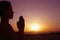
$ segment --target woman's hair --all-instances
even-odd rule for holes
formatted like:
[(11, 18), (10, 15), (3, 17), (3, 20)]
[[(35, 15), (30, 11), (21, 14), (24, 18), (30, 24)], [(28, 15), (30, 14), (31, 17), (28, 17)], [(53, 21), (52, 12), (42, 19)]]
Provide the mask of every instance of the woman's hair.
[(6, 9), (10, 9), (9, 8), (11, 5), (9, 1), (0, 1), (0, 16), (3, 16), (4, 15), (4, 11), (2, 10)]

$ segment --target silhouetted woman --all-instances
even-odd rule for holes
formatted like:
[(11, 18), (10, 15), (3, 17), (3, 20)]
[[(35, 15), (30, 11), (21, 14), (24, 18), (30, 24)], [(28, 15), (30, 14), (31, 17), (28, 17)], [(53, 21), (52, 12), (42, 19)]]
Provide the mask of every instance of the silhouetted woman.
[(12, 19), (13, 17), (13, 11), (11, 5), (9, 1), (0, 1), (0, 15), (1, 19), (0, 28), (0, 40), (18, 40), (18, 38), (14, 31), (13, 30), (10, 24), (9, 23), (9, 19)]

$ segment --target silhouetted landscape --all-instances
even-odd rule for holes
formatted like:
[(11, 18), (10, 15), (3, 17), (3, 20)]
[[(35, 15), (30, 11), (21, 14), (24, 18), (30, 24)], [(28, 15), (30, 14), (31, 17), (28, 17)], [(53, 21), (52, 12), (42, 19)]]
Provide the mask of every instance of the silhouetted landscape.
[(58, 33), (51, 33), (45, 34), (47, 33), (43, 34), (36, 34), (34, 35), (35, 34), (31, 34), (29, 35), (30, 34), (25, 34), (24, 39), (27, 40), (60, 40), (60, 32), (56, 32)]

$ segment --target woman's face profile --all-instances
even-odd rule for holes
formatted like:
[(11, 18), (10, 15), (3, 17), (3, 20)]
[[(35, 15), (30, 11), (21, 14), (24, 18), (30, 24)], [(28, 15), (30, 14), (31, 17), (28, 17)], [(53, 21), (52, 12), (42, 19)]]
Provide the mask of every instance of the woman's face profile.
[(0, 8), (1, 12), (0, 10), (1, 15), (0, 13), (1, 17), (7, 18), (10, 19), (14, 18), (13, 17), (13, 12), (12, 7), (10, 3), (11, 2), (5, 1), (0, 1)]
[(4, 9), (5, 16), (10, 19), (14, 18), (13, 17), (13, 11), (11, 5), (8, 9)]

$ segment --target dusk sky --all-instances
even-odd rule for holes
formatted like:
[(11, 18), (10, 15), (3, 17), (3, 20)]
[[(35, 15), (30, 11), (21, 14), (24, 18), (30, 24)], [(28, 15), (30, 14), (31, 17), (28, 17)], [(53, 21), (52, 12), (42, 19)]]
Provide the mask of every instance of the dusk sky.
[(60, 31), (60, 1), (58, 0), (6, 0), (11, 2), (14, 13), (13, 19), (10, 20), (10, 23), (13, 27), (16, 32), (17, 30), (16, 26), (17, 28), (16, 24), (19, 19), (19, 16), (23, 15), (22, 16), (24, 17), (25, 21), (25, 32), (29, 32), (30, 30), (29, 29), (29, 25), (35, 23), (39, 24), (39, 26), (40, 24), (42, 28), (41, 31), (46, 32), (50, 32), (54, 31), (52, 32)]

